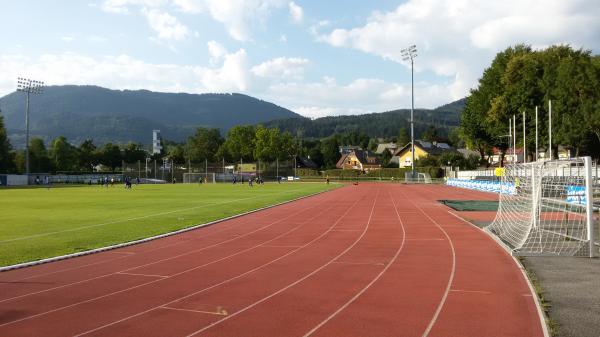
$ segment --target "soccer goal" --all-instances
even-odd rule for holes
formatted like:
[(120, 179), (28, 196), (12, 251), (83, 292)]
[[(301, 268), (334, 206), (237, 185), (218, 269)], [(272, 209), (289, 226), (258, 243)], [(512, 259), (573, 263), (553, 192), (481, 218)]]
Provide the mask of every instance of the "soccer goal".
[(416, 172), (416, 174), (413, 178), (412, 173), (413, 172), (405, 172), (405, 180), (406, 182), (419, 183), (424, 183), (428, 184), (432, 183), (431, 177), (429, 173), (426, 173)]
[(499, 207), (495, 220), (486, 229), (504, 242), (512, 251), (514, 255), (536, 255), (595, 256), (598, 249), (595, 245), (595, 225), (593, 217), (593, 197), (592, 188), (593, 180), (590, 157), (509, 165), (505, 169), (500, 188)]
[(216, 182), (215, 173), (184, 173), (183, 176), (183, 183), (214, 183)]

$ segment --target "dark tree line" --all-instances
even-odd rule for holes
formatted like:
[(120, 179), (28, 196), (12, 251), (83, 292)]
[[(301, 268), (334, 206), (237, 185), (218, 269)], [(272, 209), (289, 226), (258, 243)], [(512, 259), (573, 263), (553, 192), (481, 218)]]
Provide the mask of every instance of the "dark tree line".
[(517, 138), (517, 147), (526, 146), (528, 154), (535, 153), (535, 106), (538, 106), (539, 144), (547, 149), (548, 137), (549, 100), (552, 100), (553, 140), (553, 153), (556, 158), (559, 144), (568, 147), (575, 156), (585, 154), (598, 157), (600, 145), (600, 57), (591, 55), (590, 51), (580, 49), (576, 50), (568, 46), (552, 46), (543, 50), (534, 50), (528, 45), (517, 45), (498, 53), (490, 66), (485, 70), (477, 88), (472, 90), (461, 118), (460, 134), (470, 147), (479, 151), (482, 156), (490, 152), (493, 147), (499, 148), (503, 154), (509, 146), (508, 123), (513, 114), (517, 116), (517, 133), (522, 135), (522, 112), (526, 114), (527, 143), (523, 144), (522, 136)]

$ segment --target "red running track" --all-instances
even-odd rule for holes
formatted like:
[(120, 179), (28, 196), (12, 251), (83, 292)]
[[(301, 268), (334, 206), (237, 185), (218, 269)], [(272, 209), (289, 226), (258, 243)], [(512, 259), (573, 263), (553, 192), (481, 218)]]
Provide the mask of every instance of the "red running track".
[(488, 194), (440, 186), (361, 183), (178, 235), (115, 250), (7, 272), (0, 273), (0, 336), (364, 336), (544, 336), (542, 325), (534, 299), (521, 272), (510, 256), (483, 232), (461, 221), (435, 200), (455, 198), (459, 194), (469, 198), (490, 198)]

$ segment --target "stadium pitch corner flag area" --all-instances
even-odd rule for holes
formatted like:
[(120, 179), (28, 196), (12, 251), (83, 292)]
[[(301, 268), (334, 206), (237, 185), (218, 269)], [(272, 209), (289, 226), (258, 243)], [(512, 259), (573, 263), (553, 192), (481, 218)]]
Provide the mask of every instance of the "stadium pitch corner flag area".
[(487, 234), (458, 217), (438, 199), (493, 200), (489, 193), (462, 190), (449, 186), (360, 183), (339, 188), (179, 234), (116, 249), (0, 273), (0, 336), (546, 336), (547, 332), (536, 299), (527, 280), (512, 257)]

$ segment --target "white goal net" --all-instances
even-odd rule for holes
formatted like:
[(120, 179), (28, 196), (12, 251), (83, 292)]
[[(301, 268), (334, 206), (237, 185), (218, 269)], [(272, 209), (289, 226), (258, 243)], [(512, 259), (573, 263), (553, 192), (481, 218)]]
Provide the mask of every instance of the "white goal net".
[(184, 173), (183, 176), (183, 183), (215, 183), (216, 181), (215, 177), (215, 173)]
[(594, 256), (597, 250), (594, 246), (594, 231), (592, 181), (591, 158), (585, 157), (575, 159), (508, 165), (505, 169), (500, 186), (499, 208), (494, 222), (486, 229), (497, 236), (512, 250), (514, 255), (559, 255), (572, 256), (577, 255)]

